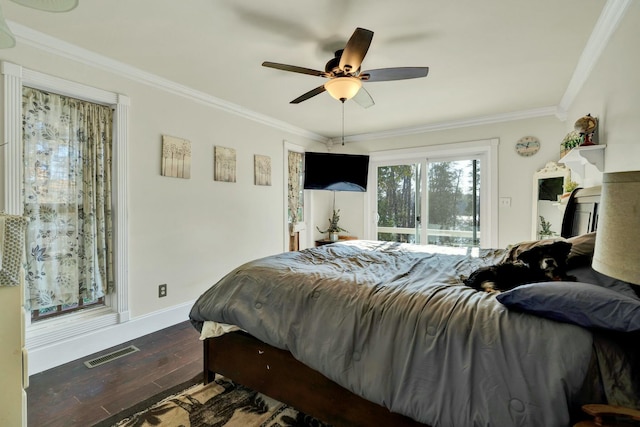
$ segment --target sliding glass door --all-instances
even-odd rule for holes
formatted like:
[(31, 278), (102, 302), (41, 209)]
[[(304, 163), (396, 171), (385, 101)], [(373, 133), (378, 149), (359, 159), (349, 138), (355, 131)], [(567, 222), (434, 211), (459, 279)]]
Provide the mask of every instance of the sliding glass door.
[(411, 243), (420, 243), (420, 182), (421, 164), (416, 162), (411, 164), (389, 165), (377, 167), (377, 216), (377, 240)]
[(492, 222), (487, 207), (491, 188), (491, 176), (487, 169), (491, 156), (477, 149), (451, 155), (410, 156), (402, 159), (377, 159), (373, 156), (371, 167), (371, 179), (376, 181), (375, 192), (371, 198), (372, 213), (370, 237), (378, 240), (422, 244), (475, 247), (488, 247), (495, 241), (495, 237), (485, 236), (484, 244), (481, 237), (488, 232)]
[(427, 162), (427, 183), (426, 200), (427, 204), (426, 227), (426, 242), (430, 244), (452, 246), (480, 246), (480, 192), (481, 188), (480, 171), (481, 162), (477, 159), (466, 159), (463, 160)]

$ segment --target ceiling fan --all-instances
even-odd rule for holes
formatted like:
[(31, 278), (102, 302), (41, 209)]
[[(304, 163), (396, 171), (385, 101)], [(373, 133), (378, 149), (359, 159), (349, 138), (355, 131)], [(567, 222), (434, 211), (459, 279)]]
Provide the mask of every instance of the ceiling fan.
[(328, 82), (294, 99), (290, 103), (297, 104), (313, 97), (326, 91), (333, 97), (344, 103), (347, 100), (353, 98), (357, 103), (366, 108), (374, 104), (373, 100), (366, 90), (362, 87), (362, 82), (374, 82), (400, 80), (427, 77), (429, 67), (404, 67), (386, 68), (361, 71), (361, 64), (370, 46), (374, 33), (369, 30), (357, 27), (344, 48), (335, 52), (335, 57), (327, 62), (323, 71), (290, 65), (271, 62), (262, 62), (263, 66), (276, 69), (328, 78)]

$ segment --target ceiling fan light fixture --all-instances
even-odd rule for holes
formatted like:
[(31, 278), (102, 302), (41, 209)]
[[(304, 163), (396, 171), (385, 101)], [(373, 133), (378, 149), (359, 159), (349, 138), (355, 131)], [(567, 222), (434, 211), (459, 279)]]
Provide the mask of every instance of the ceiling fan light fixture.
[(79, 0), (10, 0), (16, 3), (28, 7), (44, 11), (51, 12), (66, 12), (71, 10), (77, 7)]
[(15, 46), (16, 42), (15, 38), (7, 24), (2, 13), (2, 11), (0, 8), (0, 49), (11, 48)]
[(324, 86), (332, 97), (343, 102), (352, 98), (356, 95), (362, 86), (361, 80), (355, 77), (339, 77), (329, 80)]

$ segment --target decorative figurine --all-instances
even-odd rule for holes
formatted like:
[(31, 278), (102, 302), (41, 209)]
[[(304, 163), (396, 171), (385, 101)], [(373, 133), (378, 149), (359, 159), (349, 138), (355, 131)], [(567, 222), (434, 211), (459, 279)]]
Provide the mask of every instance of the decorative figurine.
[(575, 130), (579, 132), (583, 137), (583, 142), (579, 145), (581, 146), (597, 145), (597, 138), (594, 137), (595, 130), (597, 129), (598, 123), (597, 118), (593, 117), (589, 114), (580, 118), (576, 121), (574, 126)]

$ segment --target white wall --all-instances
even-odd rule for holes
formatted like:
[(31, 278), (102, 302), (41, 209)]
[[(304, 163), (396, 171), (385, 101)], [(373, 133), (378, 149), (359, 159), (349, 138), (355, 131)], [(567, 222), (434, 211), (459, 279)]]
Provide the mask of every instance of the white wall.
[[(533, 173), (544, 166), (547, 162), (559, 159), (560, 143), (564, 135), (564, 124), (553, 116), (447, 130), (405, 136), (365, 141), (347, 142), (344, 147), (338, 147), (333, 151), (368, 152), (443, 144), (495, 138), (500, 140), (498, 158), (499, 169), (498, 173), (499, 181), (498, 197), (511, 197), (511, 208), (499, 208), (499, 246), (504, 248), (507, 244), (530, 239), (531, 228), (532, 186)], [(521, 157), (514, 150), (516, 140), (528, 135), (537, 136), (541, 142), (541, 150), (533, 157)], [(364, 214), (364, 207), (361, 199), (353, 197), (344, 197), (340, 206), (342, 212), (356, 212)], [(348, 222), (345, 221), (344, 227), (350, 230)]]
[(599, 134), (601, 144), (606, 144), (605, 155), (605, 171), (610, 172), (634, 170), (640, 170), (640, 54), (638, 50), (638, 41), (640, 41), (640, 2), (632, 1), (619, 27), (612, 37), (581, 91), (568, 112), (565, 132), (572, 130), (575, 120), (588, 113), (600, 119)]
[[(321, 144), (146, 85), (123, 77), (24, 45), (0, 52), (0, 58), (38, 71), (127, 95), (131, 100), (129, 217), (130, 245), (129, 273), (130, 311), (133, 319), (148, 319), (151, 314), (187, 304), (233, 267), (252, 258), (280, 252), (283, 246), (283, 194), (282, 145), (283, 139), (319, 152), (326, 149)], [(559, 143), (578, 117), (588, 113), (601, 118), (600, 141), (607, 144), (604, 168), (608, 171), (640, 169), (640, 145), (637, 140), (640, 133), (640, 59), (635, 46), (640, 37), (640, 2), (633, 3), (576, 100), (569, 108), (567, 122), (562, 122), (552, 116), (376, 140), (347, 143), (345, 147), (337, 146), (333, 151), (360, 153), (499, 137), (499, 197), (512, 197), (511, 207), (499, 209), (499, 246), (530, 238), (532, 174), (550, 161), (559, 159)], [(193, 154), (191, 180), (160, 177), (160, 154), (162, 133), (191, 140)], [(336, 207), (342, 209), (341, 225), (357, 237), (363, 234), (364, 195), (356, 193), (337, 193)], [(213, 149), (215, 145), (236, 148), (238, 175), (236, 184), (213, 182)], [(253, 154), (269, 155), (272, 161), (272, 187), (253, 186)], [(314, 192), (314, 213), (310, 228), (324, 227), (331, 213), (332, 195), (328, 192)], [(516, 141), (527, 134), (541, 139), (542, 149), (534, 157), (518, 157), (513, 148)], [(168, 283), (168, 297), (160, 299), (156, 296), (159, 283)]]
[[(0, 59), (55, 76), (126, 95), (131, 99), (129, 142), (129, 288), (130, 312), (133, 319), (193, 300), (232, 268), (251, 259), (281, 252), (284, 244), (284, 201), (283, 140), (318, 150), (326, 149), (323, 144), (239, 116), (205, 104), (80, 63), (20, 44), (16, 48), (0, 51)], [(163, 133), (190, 140), (192, 144), (191, 180), (168, 178), (160, 175), (161, 139)], [(213, 177), (213, 149), (216, 145), (235, 148), (237, 156), (237, 183), (214, 182)], [(272, 186), (255, 186), (253, 182), (253, 154), (270, 155), (272, 163)], [(168, 297), (157, 298), (160, 283), (168, 283)]]
[[(511, 197), (511, 208), (499, 207), (499, 246), (504, 247), (508, 244), (530, 239), (532, 198), (532, 174), (550, 161), (559, 160), (560, 143), (566, 134), (573, 129), (575, 121), (588, 113), (599, 118), (599, 137), (601, 145), (606, 143), (604, 171), (609, 172), (640, 169), (640, 77), (640, 57), (637, 46), (640, 35), (640, 2), (631, 2), (621, 24), (608, 43), (586, 82), (567, 111), (567, 120), (561, 121), (554, 116), (500, 123), (367, 141), (349, 142), (343, 147), (337, 145), (334, 151), (366, 152), (423, 146), (499, 137), (499, 197)], [(532, 157), (524, 158), (517, 155), (513, 149), (516, 140), (525, 135), (537, 136), (541, 142), (540, 152)], [(573, 177), (589, 185), (596, 185), (601, 182), (601, 172), (591, 165), (586, 165), (585, 177)], [(341, 205), (342, 212), (359, 212), (363, 207), (359, 199), (347, 198)], [(317, 211), (323, 206), (316, 206)]]
[[(335, 209), (340, 211), (340, 218), (339, 223), (340, 227), (344, 228), (348, 232), (341, 232), (340, 235), (354, 236), (360, 238), (364, 238), (364, 213), (365, 193), (357, 192), (335, 192)], [(332, 214), (334, 199), (334, 192), (321, 190), (313, 190), (307, 192), (313, 199), (313, 209), (310, 227), (313, 228), (313, 240), (328, 238), (327, 233), (323, 234), (318, 231), (317, 227), (324, 231), (328, 226)]]

